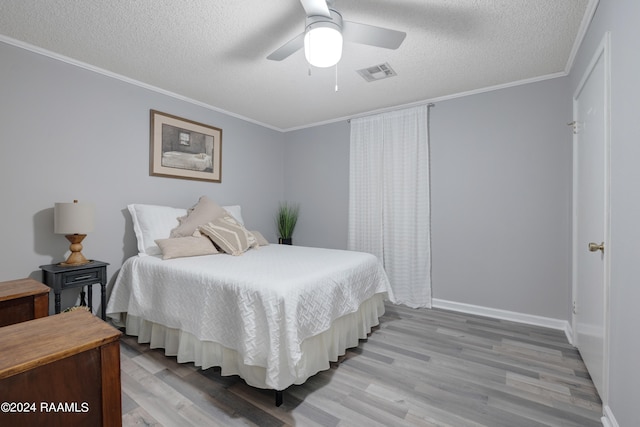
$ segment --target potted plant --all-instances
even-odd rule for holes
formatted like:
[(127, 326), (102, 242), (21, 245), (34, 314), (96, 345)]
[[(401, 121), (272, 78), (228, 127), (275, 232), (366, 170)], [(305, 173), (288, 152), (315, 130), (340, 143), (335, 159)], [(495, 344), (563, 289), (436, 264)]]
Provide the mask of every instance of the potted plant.
[(279, 206), (276, 218), (276, 224), (278, 228), (279, 236), (279, 243), (291, 245), (292, 243), (292, 237), (297, 221), (299, 213), (299, 205), (295, 204), (290, 204), (286, 202), (281, 202)]

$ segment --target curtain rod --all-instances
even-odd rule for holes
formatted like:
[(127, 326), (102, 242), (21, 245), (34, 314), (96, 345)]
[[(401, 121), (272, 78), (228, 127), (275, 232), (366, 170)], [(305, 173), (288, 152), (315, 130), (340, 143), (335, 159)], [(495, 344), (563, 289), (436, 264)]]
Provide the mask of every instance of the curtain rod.
[[(347, 122), (350, 123), (352, 119), (367, 117), (388, 112), (396, 111), (398, 110), (420, 106), (425, 104), (416, 104), (414, 105), (403, 105), (405, 106), (391, 108), (387, 110), (381, 110), (377, 112), (374, 112), (370, 114), (365, 114), (357, 116), (347, 119)], [(437, 106), (433, 103), (427, 103), (426, 105), (428, 109)]]

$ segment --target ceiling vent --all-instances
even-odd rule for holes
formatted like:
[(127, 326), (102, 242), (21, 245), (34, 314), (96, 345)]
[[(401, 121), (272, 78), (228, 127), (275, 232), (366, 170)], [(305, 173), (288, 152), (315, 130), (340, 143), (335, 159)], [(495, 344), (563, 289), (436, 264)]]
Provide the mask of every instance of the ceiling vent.
[(378, 65), (374, 66), (363, 69), (356, 71), (368, 82), (370, 82), (384, 79), (398, 75), (395, 72), (388, 63)]

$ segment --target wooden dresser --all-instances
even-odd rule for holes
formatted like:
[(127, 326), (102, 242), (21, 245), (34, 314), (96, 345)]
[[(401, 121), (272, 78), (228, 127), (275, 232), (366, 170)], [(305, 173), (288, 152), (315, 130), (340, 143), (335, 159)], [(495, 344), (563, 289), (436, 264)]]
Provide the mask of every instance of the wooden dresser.
[(49, 287), (35, 280), (28, 278), (9, 281), (0, 282), (0, 327), (25, 321), (47, 316), (49, 308)]
[(45, 317), (0, 328), (0, 403), (2, 407), (0, 414), (0, 425), (93, 426), (120, 426), (122, 422), (119, 338), (122, 333), (85, 310), (77, 310), (71, 312)]

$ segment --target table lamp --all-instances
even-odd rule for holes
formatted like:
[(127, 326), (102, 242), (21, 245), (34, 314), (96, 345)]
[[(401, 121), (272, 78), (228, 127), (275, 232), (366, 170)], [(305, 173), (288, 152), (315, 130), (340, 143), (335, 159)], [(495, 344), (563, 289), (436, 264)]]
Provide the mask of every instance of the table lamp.
[(85, 258), (81, 251), (83, 248), (81, 243), (86, 236), (86, 233), (93, 231), (94, 227), (94, 207), (92, 204), (80, 203), (76, 200), (72, 203), (55, 203), (54, 210), (54, 234), (64, 234), (68, 241), (71, 243), (69, 248), (71, 252), (67, 260), (58, 264), (61, 266), (78, 266), (91, 262)]

